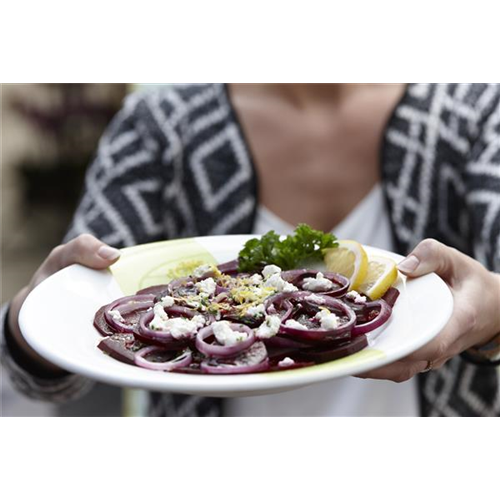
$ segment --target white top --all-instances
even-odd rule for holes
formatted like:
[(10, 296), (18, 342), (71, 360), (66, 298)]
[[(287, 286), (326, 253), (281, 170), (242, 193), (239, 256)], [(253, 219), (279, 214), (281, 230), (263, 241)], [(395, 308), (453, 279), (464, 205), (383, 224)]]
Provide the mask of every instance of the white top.
[[(415, 379), (399, 384), (389, 381), (369, 380), (347, 377), (279, 394), (228, 399), (225, 408), (225, 413), (229, 416), (418, 416), (417, 387)], [(392, 251), (393, 244), (388, 215), (380, 185), (376, 185), (372, 190), (332, 232), (340, 239), (352, 239), (364, 244)], [(263, 206), (259, 205), (254, 230), (255, 234), (263, 234), (270, 230), (274, 230), (279, 234), (289, 234), (295, 229)]]

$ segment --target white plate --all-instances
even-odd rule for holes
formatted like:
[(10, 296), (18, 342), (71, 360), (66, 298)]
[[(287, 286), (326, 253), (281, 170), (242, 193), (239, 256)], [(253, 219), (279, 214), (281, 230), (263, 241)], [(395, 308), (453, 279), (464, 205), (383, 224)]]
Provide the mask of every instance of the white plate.
[[(185, 261), (224, 262), (235, 258), (249, 236), (234, 235), (196, 238), (148, 244), (125, 249), (118, 263), (110, 271), (94, 271), (78, 265), (73, 265), (57, 273), (43, 282), (30, 293), (23, 306), (19, 318), (21, 330), (31, 346), (47, 359), (71, 372), (78, 373), (106, 383), (152, 390), (214, 396), (246, 396), (281, 392), (336, 378), (357, 374), (382, 366), (401, 358), (420, 348), (437, 335), (450, 318), (453, 306), (452, 295), (445, 283), (435, 274), (407, 281), (400, 277), (396, 285), (401, 294), (395, 306), (392, 317), (383, 330), (369, 333), (369, 346), (361, 351), (345, 358), (306, 368), (268, 373), (232, 375), (206, 375), (171, 373), (152, 371), (125, 364), (106, 355), (96, 347), (101, 337), (92, 325), (94, 314), (101, 306), (123, 295), (132, 294), (140, 288), (168, 281)], [(399, 255), (370, 247), (365, 247), (369, 255), (387, 256), (398, 262), (403, 258)]]

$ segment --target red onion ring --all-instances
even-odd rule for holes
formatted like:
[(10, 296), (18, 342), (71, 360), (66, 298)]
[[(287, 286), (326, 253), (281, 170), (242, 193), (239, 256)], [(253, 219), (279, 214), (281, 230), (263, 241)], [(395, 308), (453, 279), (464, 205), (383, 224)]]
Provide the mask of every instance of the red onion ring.
[[(144, 310), (154, 306), (154, 300), (144, 300), (139, 303), (135, 301), (131, 301), (117, 306), (113, 309), (119, 312), (123, 316), (140, 310)], [(138, 308), (138, 303), (140, 305)]]
[(269, 359), (264, 343), (257, 341), (251, 347), (236, 357), (231, 359), (225, 359), (221, 362), (214, 358), (205, 360), (200, 364), (200, 368), (203, 373), (218, 374), (233, 374), (254, 373), (267, 370), (269, 366)]
[(192, 318), (193, 317), (200, 314), (200, 313), (195, 310), (188, 307), (176, 305), (174, 305), (164, 309), (170, 316), (179, 317), (179, 316)]
[(317, 292), (323, 294), (321, 295), (326, 295), (330, 297), (340, 297), (346, 294), (349, 288), (350, 284), (350, 280), (342, 275), (335, 273), (325, 272), (327, 273), (323, 273), (325, 277), (340, 287), (333, 290), (322, 292)]
[(164, 295), (166, 291), (167, 293), (168, 287), (167, 283), (162, 285), (157, 285), (151, 286), (140, 290), (135, 294), (138, 295), (151, 295), (158, 296), (163, 294)]
[(280, 313), (279, 308), (280, 310), (284, 304), (285, 313), (281, 316), (282, 322), (287, 320), (293, 312), (293, 306), (289, 299), (294, 298), (300, 298), (301, 292), (283, 292), (274, 295), (270, 297), (264, 301), (264, 308), (267, 314), (275, 315)]
[[(338, 287), (331, 290), (318, 291), (314, 293), (327, 295), (333, 297), (339, 297), (347, 293), (350, 283), (349, 279), (337, 273), (329, 272), (321, 272), (325, 278), (329, 280)], [(297, 270), (283, 271), (281, 274), (282, 279), (291, 283), (305, 291), (312, 292), (312, 290), (305, 290), (303, 289), (304, 279), (310, 277), (315, 277), (318, 273), (318, 271), (309, 269), (301, 269)]]
[(164, 351), (163, 347), (153, 346), (150, 346), (143, 348), (136, 352), (134, 357), (134, 361), (137, 366), (153, 370), (166, 371), (171, 371), (191, 365), (192, 359), (192, 353), (190, 349), (186, 349), (178, 357), (166, 362), (156, 362), (148, 361), (145, 356), (156, 351)]
[[(168, 331), (154, 330), (149, 327), (150, 324), (154, 317), (154, 311), (149, 311), (141, 316), (138, 326), (137, 333), (141, 339), (149, 340), (161, 343), (163, 345), (168, 345), (172, 348), (174, 346), (178, 346), (179, 344), (184, 345), (186, 341), (183, 339), (177, 339), (171, 335)], [(179, 306), (173, 306), (169, 308), (164, 308), (165, 312), (170, 315), (174, 315), (176, 317), (187, 317), (192, 318), (196, 313), (190, 309)]]
[(275, 294), (266, 299), (264, 303), (265, 309), (271, 314), (277, 314), (276, 305), (279, 309), (284, 302), (288, 308), (289, 303), (291, 306), (291, 301), (307, 301), (312, 296), (318, 296), (325, 300), (323, 302), (319, 303), (312, 300), (308, 301), (316, 306), (324, 306), (327, 302), (329, 296), (323, 293), (314, 292), (308, 291), (298, 291), (294, 292), (283, 292)]
[(153, 306), (154, 295), (135, 295), (131, 296), (123, 297), (114, 301), (106, 306), (104, 310), (104, 316), (108, 324), (116, 331), (122, 333), (134, 333), (135, 329), (135, 325), (131, 325), (112, 318), (111, 311), (120, 307), (128, 314), (137, 311), (148, 309)]
[[(325, 297), (325, 303), (321, 306), (338, 310), (344, 314), (348, 318), (347, 322), (335, 329), (302, 329), (285, 326), (283, 322), (280, 328), (279, 333), (290, 335), (301, 339), (314, 340), (322, 340), (339, 337), (351, 332), (356, 322), (356, 315), (352, 309), (343, 302), (335, 298), (326, 295), (322, 295)], [(301, 292), (304, 293), (312, 293), (310, 292)]]
[(206, 342), (207, 338), (213, 335), (213, 324), (210, 325), (200, 330), (196, 337), (195, 346), (199, 351), (208, 356), (218, 358), (224, 358), (233, 357), (236, 355), (249, 348), (256, 340), (254, 331), (247, 326), (242, 324), (228, 323), (232, 331), (243, 332), (247, 334), (247, 338), (232, 346), (223, 346)]
[[(187, 298), (191, 295), (196, 295), (197, 291), (194, 286), (195, 280), (191, 277), (182, 277), (171, 281), (167, 286), (167, 294), (176, 297), (180, 297)], [(192, 287), (193, 292), (192, 294), (188, 293), (184, 294), (178, 292), (183, 288), (187, 288), (189, 291), (189, 287)]]
[(389, 319), (392, 313), (392, 308), (382, 299), (374, 301), (365, 304), (365, 308), (369, 309), (370, 308), (380, 307), (380, 311), (378, 315), (372, 320), (368, 322), (356, 325), (352, 330), (351, 335), (356, 336), (368, 333), (372, 331), (386, 323)]
[(293, 270), (281, 271), (281, 278), (286, 281), (295, 285), (304, 277), (315, 276), (318, 272), (308, 269), (297, 269)]
[(393, 308), (400, 294), (399, 290), (397, 288), (391, 287), (390, 287), (388, 291), (383, 295), (382, 299), (392, 308)]

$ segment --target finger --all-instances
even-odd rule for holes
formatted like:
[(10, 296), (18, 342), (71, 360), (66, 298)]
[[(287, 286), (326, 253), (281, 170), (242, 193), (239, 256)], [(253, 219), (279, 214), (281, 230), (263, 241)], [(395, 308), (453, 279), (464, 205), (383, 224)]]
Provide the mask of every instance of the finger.
[(108, 267), (120, 257), (120, 251), (105, 244), (90, 234), (83, 234), (72, 240), (66, 244), (55, 248), (51, 253), (47, 261), (46, 271), (50, 274), (65, 267), (77, 263), (95, 269), (103, 269)]
[(466, 268), (464, 260), (465, 256), (456, 250), (441, 243), (433, 239), (427, 239), (419, 243), (406, 259), (398, 264), (398, 269), (403, 273), (410, 277), (418, 277), (429, 273), (434, 272), (449, 282), (454, 278), (459, 276)]
[(451, 359), (449, 358), (444, 358), (437, 360), (432, 363), (432, 370), (437, 370), (439, 369)]
[(357, 378), (390, 380), (399, 383), (406, 381), (425, 370), (428, 365), (428, 361), (421, 361), (411, 362), (400, 360), (383, 367), (360, 374), (356, 375)]

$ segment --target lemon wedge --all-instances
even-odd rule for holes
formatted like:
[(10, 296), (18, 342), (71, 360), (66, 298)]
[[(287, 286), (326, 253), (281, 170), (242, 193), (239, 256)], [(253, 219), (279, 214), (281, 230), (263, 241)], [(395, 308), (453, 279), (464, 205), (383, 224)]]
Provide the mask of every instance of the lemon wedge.
[(356, 289), (364, 282), (368, 268), (368, 258), (364, 249), (360, 243), (352, 240), (339, 240), (336, 248), (327, 249), (324, 253), (324, 259), (327, 270), (338, 273), (350, 279), (350, 289)]
[(366, 294), (370, 299), (375, 300), (381, 298), (394, 283), (398, 277), (398, 273), (396, 263), (391, 259), (383, 257), (372, 257), (368, 263), (368, 269), (363, 281), (356, 290)]

